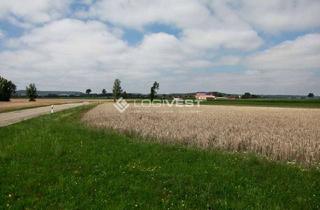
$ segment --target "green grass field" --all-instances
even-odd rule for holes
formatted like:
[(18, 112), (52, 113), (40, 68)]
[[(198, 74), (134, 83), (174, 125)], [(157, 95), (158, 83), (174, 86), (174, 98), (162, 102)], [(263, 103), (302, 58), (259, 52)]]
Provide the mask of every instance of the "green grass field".
[(206, 105), (229, 105), (256, 106), (277, 107), (283, 107), (304, 108), (320, 108), (320, 99), (238, 99), (236, 100), (222, 100), (206, 101), (202, 101), (201, 104)]
[(101, 131), (88, 128), (79, 122), (80, 115), (90, 107), (82, 107), (30, 120), (0, 129), (0, 209), (320, 209), (320, 170), (315, 168), (307, 169), (302, 169), (295, 166), (272, 162), (247, 154), (233, 154), (216, 151), (206, 151), (178, 146), (162, 145), (154, 143), (147, 143), (137, 137), (130, 137), (111, 131)]
[[(199, 103), (202, 105), (225, 105), (246, 106), (252, 106), (271, 107), (277, 107), (298, 108), (320, 108), (320, 99), (238, 99), (234, 100), (222, 99), (218, 99), (216, 100), (212, 100), (206, 101), (204, 100)], [(129, 103), (133, 103), (134, 101), (138, 104), (140, 104), (142, 100), (140, 99), (127, 99), (128, 104)], [(173, 101), (168, 99), (169, 103)], [(195, 100), (194, 103), (198, 103)]]

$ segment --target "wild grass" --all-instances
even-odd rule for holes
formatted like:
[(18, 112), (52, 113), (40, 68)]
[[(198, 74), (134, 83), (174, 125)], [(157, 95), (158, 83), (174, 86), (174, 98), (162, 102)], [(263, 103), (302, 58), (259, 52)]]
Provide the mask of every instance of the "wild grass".
[(86, 114), (83, 121), (93, 126), (103, 128), (110, 128), (122, 131), (136, 133), (144, 137), (152, 137), (156, 139), (160, 142), (166, 142), (184, 144), (195, 146), (208, 149), (220, 149), (229, 151), (246, 152), (252, 152), (276, 160), (295, 162), (306, 165), (320, 164), (320, 109), (273, 108), (267, 107), (211, 106), (204, 106), (189, 108), (174, 107), (172, 108), (164, 106), (160, 108), (156, 107), (135, 107), (132, 105), (123, 113), (118, 112), (111, 104), (105, 104), (97, 107)]
[(207, 151), (179, 146), (166, 145), (155, 143), (146, 143), (147, 139), (141, 141), (141, 137), (133, 138), (108, 130), (90, 129), (78, 121), (81, 116), (89, 107), (81, 107), (30, 120), (6, 127), (0, 128), (0, 209), (320, 209), (320, 173), (318, 169), (301, 169), (295, 166), (282, 164), (265, 160), (249, 154), (231, 154), (218, 151)]

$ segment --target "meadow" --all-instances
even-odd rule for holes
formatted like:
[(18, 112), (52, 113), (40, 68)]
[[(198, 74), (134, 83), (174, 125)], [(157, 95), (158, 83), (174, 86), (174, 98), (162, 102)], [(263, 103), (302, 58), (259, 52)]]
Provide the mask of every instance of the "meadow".
[(98, 129), (87, 127), (80, 120), (92, 106), (87, 106), (61, 112), (37, 118), (6, 127), (0, 128), (0, 209), (320, 209), (320, 170), (314, 167), (305, 168), (267, 160), (251, 154), (240, 153), (236, 154), (215, 150), (205, 150), (177, 145), (164, 144), (155, 142), (140, 136), (130, 136), (108, 129)]
[(88, 124), (95, 127), (102, 128), (113, 129), (130, 134), (135, 134), (152, 139), (157, 142), (188, 145), (206, 149), (217, 149), (235, 152), (249, 152), (258, 154), (273, 160), (297, 163), (305, 165), (320, 164), (320, 109), (285, 108), (228, 106), (208, 106), (202, 105), (199, 107), (171, 107), (166, 106), (158, 107), (153, 107), (131, 106), (123, 113), (118, 112), (111, 104), (103, 104), (90, 111), (84, 116), (83, 121)]

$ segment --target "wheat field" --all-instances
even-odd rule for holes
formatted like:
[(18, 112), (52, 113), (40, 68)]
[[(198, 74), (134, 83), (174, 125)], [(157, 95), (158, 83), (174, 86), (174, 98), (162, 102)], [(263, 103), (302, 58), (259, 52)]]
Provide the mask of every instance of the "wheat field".
[(140, 107), (131, 105), (125, 112), (121, 113), (116, 110), (112, 104), (103, 104), (98, 106), (84, 115), (83, 121), (89, 125), (100, 128), (109, 128), (125, 132), (131, 132), (146, 137), (153, 137), (145, 139), (155, 139), (160, 142), (169, 143), (176, 143), (195, 146), (208, 149), (220, 149), (229, 151), (246, 152), (253, 152), (274, 160), (278, 160), (294, 162), (309, 165), (320, 164), (320, 109), (284, 108), (256, 107), (218, 106), (182, 107)]
[(71, 99), (55, 98), (39, 98), (35, 100), (37, 101), (30, 101), (27, 99), (12, 99), (8, 102), (0, 101), (0, 113), (5, 112), (17, 110), (27, 108), (32, 108), (37, 107), (46, 106), (54, 104), (55, 105), (71, 103), (91, 102), (101, 103), (102, 102), (110, 101), (112, 100), (102, 99), (75, 99), (69, 98)]

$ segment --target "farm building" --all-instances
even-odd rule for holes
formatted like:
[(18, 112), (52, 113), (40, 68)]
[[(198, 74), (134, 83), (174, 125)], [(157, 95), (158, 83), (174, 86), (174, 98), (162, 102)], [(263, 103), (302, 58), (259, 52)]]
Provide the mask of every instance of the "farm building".
[(211, 99), (216, 99), (216, 95), (215, 97), (214, 95), (202, 92), (198, 92), (197, 94), (196, 92), (195, 98), (198, 100), (206, 100), (210, 98)]

